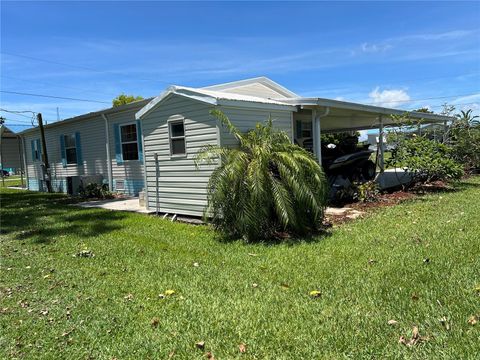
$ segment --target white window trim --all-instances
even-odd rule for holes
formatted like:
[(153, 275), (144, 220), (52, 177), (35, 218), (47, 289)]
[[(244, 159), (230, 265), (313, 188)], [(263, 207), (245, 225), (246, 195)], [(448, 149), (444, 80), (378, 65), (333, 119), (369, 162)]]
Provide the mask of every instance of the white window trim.
[[(65, 145), (64, 147), (64, 151), (65, 161), (67, 166), (77, 166), (78, 157), (77, 152), (78, 151), (77, 147), (76, 138), (75, 134), (65, 134), (63, 135), (64, 139), (64, 141), (63, 139)], [(76, 154), (75, 162), (73, 163), (68, 163), (67, 154), (67, 149), (73, 149), (71, 148), (75, 148)], [(73, 146), (67, 147), (65, 139), (66, 136), (73, 136), (74, 142), (75, 142), (75, 146)]]
[[(171, 158), (178, 158), (187, 157), (186, 136), (185, 121), (184, 117), (183, 119), (171, 119), (167, 121), (168, 125), (168, 136), (170, 155)], [(179, 154), (173, 154), (172, 140), (176, 140), (177, 139), (184, 139), (185, 153)], [(172, 134), (172, 124), (179, 123), (181, 122), (183, 124), (184, 134), (183, 136), (177, 136), (173, 137)]]
[[(124, 163), (126, 162), (139, 161), (138, 152), (138, 127), (136, 122), (127, 122), (129, 123), (119, 124), (120, 139), (120, 145), (122, 157), (122, 159)], [(136, 142), (137, 146), (137, 159), (131, 159), (127, 160), (123, 158), (123, 144), (131, 144)], [(136, 140), (134, 141), (129, 141), (123, 142), (122, 139), (122, 127), (126, 126), (130, 126), (128, 125), (135, 125), (136, 133)]]

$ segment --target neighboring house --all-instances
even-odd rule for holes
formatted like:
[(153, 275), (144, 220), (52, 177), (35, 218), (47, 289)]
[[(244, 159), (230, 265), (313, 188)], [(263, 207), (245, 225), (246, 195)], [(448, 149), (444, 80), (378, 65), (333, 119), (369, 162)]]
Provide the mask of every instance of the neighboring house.
[[(69, 177), (94, 176), (109, 184), (113, 191), (121, 191), (134, 196), (145, 187), (147, 208), (164, 213), (201, 216), (207, 203), (206, 187), (215, 165), (200, 165), (197, 169), (194, 159), (201, 148), (207, 144), (226, 146), (237, 146), (236, 140), (209, 112), (215, 108), (222, 110), (239, 129), (246, 131), (270, 117), (274, 120), (274, 125), (288, 134), (293, 142), (302, 143), (306, 135), (310, 136), (314, 154), (321, 160), (320, 131), (343, 131), (379, 128), (392, 123), (389, 114), (404, 114), (405, 111), (319, 98), (303, 98), (265, 77), (261, 77), (202, 88), (174, 86), (168, 88), (159, 96), (151, 99), (76, 117), (46, 126), (48, 152), (55, 190), (67, 192)], [(41, 154), (38, 129), (23, 132), (27, 148), (28, 180), (30, 189), (42, 189)], [(433, 122), (443, 122), (451, 119), (444, 116), (421, 113), (410, 113), (410, 118), (422, 119)]]
[(21, 142), (19, 136), (9, 129), (3, 125), (2, 125), (0, 129), (1, 133), (0, 142), (0, 168), (7, 171), (12, 174), (19, 174), (22, 170), (22, 157)]

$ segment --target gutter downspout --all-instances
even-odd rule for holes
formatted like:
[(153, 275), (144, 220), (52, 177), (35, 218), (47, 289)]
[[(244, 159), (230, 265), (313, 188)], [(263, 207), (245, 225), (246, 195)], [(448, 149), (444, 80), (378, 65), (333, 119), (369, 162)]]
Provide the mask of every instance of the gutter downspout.
[(317, 157), (319, 164), (322, 165), (321, 141), (321, 118), (328, 116), (330, 112), (330, 107), (326, 106), (324, 114), (317, 114), (316, 110), (313, 111), (314, 120), (314, 125), (313, 129), (314, 129), (317, 140), (315, 143), (315, 153)]
[(26, 187), (27, 191), (29, 188), (29, 179), (28, 166), (26, 149), (25, 140), (24, 136), (20, 136), (22, 144), (23, 154), (24, 169), (25, 173)]
[(109, 189), (111, 191), (113, 191), (113, 184), (112, 165), (110, 151), (110, 143), (109, 134), (108, 119), (105, 114), (102, 113), (102, 118), (103, 116), (105, 126), (106, 142), (106, 146), (107, 166), (108, 179)]

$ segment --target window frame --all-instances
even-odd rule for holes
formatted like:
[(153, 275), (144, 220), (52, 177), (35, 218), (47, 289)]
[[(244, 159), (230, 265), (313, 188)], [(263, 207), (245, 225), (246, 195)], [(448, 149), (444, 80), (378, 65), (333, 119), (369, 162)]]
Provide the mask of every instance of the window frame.
[[(65, 163), (68, 166), (74, 166), (78, 165), (78, 154), (77, 141), (75, 133), (73, 134), (63, 134), (64, 147), (64, 151)], [(67, 151), (68, 149), (72, 149), (74, 148), (75, 150), (75, 162), (68, 162)], [(67, 143), (66, 138), (68, 137), (72, 137), (74, 141), (75, 145), (73, 146), (67, 146)]]
[[(185, 119), (183, 118), (181, 119), (174, 119), (168, 120), (168, 136), (169, 144), (170, 156), (171, 158), (180, 157), (186, 157), (187, 155), (186, 138)], [(180, 140), (178, 139), (182, 139), (184, 143), (184, 153), (174, 154), (173, 151), (172, 140)], [(172, 125), (176, 124), (180, 122), (183, 126), (183, 136), (172, 136)]]
[[(136, 122), (129, 122), (122, 124), (118, 124), (119, 130), (119, 135), (120, 149), (123, 163), (124, 162), (135, 161), (139, 161), (139, 152), (138, 131), (138, 127)], [(123, 145), (126, 144), (131, 144), (133, 143), (137, 144), (137, 159), (125, 159), (123, 149)], [(134, 141), (122, 141), (122, 127), (129, 126), (134, 124), (135, 128), (135, 133), (136, 137)]]

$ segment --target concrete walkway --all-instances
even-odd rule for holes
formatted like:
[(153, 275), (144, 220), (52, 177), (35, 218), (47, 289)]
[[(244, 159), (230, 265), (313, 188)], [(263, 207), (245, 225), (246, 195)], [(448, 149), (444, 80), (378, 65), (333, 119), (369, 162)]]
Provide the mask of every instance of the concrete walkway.
[(102, 200), (88, 201), (75, 204), (73, 205), (85, 208), (100, 208), (109, 210), (122, 211), (142, 213), (148, 214), (155, 213), (155, 211), (145, 209), (139, 205), (139, 198), (123, 198), (121, 199), (112, 199)]

